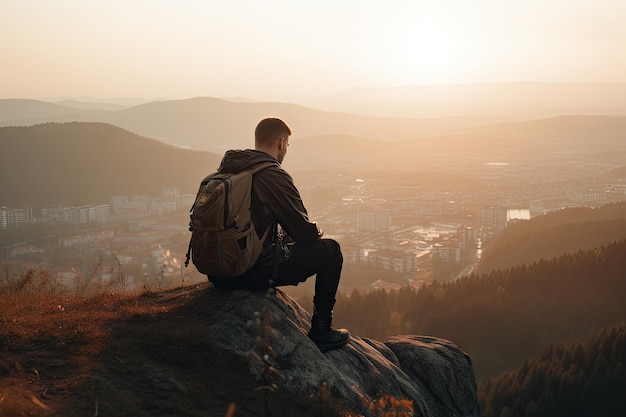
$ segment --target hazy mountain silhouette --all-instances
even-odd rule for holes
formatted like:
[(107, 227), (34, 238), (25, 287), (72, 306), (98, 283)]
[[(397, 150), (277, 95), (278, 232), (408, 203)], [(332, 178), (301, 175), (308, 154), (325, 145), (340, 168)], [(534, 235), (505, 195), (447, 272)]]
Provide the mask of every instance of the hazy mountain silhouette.
[(37, 108), (32, 101), (23, 102), (5, 101), (0, 109), (12, 106), (19, 109), (0, 120), (0, 126), (29, 125), (46, 122), (91, 121), (113, 124), (143, 136), (154, 138), (172, 144), (202, 150), (222, 151), (229, 148), (240, 148), (249, 147), (253, 138), (253, 132), (257, 122), (266, 116), (277, 116), (286, 120), (294, 132), (294, 138), (325, 134), (345, 134), (369, 137), (369, 131), (398, 123), (415, 125), (415, 132), (419, 132), (420, 122), (413, 120), (360, 116), (356, 115), (325, 112), (287, 103), (232, 102), (214, 98), (202, 97), (193, 99), (152, 102), (117, 111), (97, 111), (79, 110), (47, 103)]
[[(538, 164), (570, 163), (575, 159), (593, 160), (612, 165), (622, 164), (626, 153), (623, 140), (626, 136), (626, 117), (582, 116), (562, 116), (553, 118), (524, 122), (490, 125), (461, 129), (455, 134), (425, 137), (415, 137), (410, 140), (386, 141), (346, 135), (324, 135), (293, 141), (293, 151), (289, 158), (303, 158), (307, 155), (315, 155), (318, 160), (341, 160), (348, 164), (357, 160), (364, 166), (398, 169), (432, 168), (441, 170), (442, 158), (476, 166), (492, 160), (521, 164)], [(392, 137), (402, 137), (394, 134), (394, 126), (388, 126), (385, 131)]]
[(607, 174), (608, 177), (618, 179), (618, 178), (625, 179), (626, 179), (626, 166), (623, 166), (610, 170)]
[(523, 122), (495, 124), (465, 129), (467, 132), (485, 136), (494, 136), (519, 141), (526, 145), (538, 146), (534, 150), (539, 152), (544, 151), (582, 152), (595, 151), (615, 151), (626, 153), (624, 142), (626, 135), (626, 117), (588, 116), (561, 116)]
[[(364, 140), (395, 141), (428, 137), (459, 130), (457, 122), (451, 119), (441, 120), (417, 120), (390, 118), (381, 118), (324, 112), (286, 103), (233, 102), (211, 98), (198, 98), (185, 100), (153, 102), (117, 111), (101, 111), (78, 109), (30, 100), (0, 100), (0, 104), (18, 109), (8, 113), (4, 120), (0, 119), (0, 125), (29, 125), (45, 122), (93, 121), (113, 124), (143, 136), (157, 139), (163, 142), (196, 149), (220, 152), (230, 148), (246, 148), (253, 145), (253, 130), (258, 120), (269, 115), (277, 115), (287, 120), (294, 132), (293, 144), (303, 138), (332, 136), (331, 141), (336, 145), (350, 137), (359, 137)], [(390, 146), (374, 143), (381, 149)], [(361, 146), (356, 141), (352, 140), (352, 145)]]
[(586, 84), (521, 82), (516, 83), (467, 84), (449, 85), (425, 85), (390, 87), (361, 87), (349, 89), (331, 96), (300, 101), (302, 104), (329, 110), (374, 115), (428, 118), (461, 115), (504, 117), (518, 120), (540, 118), (569, 114), (612, 115), (626, 115), (626, 84), (591, 83)]
[(88, 115), (93, 116), (93, 112), (78, 110), (58, 104), (51, 103), (37, 100), (17, 99), (0, 99), (0, 126), (11, 126), (35, 124), (50, 118), (66, 118), (68, 121), (74, 118), (81, 118)]
[(130, 106), (125, 106), (117, 104), (105, 102), (92, 102), (70, 99), (63, 99), (55, 102), (56, 104), (73, 109), (86, 110), (97, 110), (114, 111), (121, 110)]
[(221, 156), (205, 152), (193, 151), (178, 148), (136, 135), (117, 127), (99, 123), (67, 123), (63, 124), (45, 124), (28, 127), (10, 127), (0, 128), (0, 203), (6, 205), (74, 205), (108, 203), (111, 196), (136, 194), (159, 196), (164, 186), (178, 186), (183, 193), (196, 193), (200, 179), (217, 169)]
[(334, 135), (338, 141), (343, 137), (354, 136), (381, 141), (405, 141), (408, 147), (404, 151), (422, 151), (432, 146), (435, 151), (455, 152), (469, 150), (476, 154), (487, 152), (506, 154), (513, 146), (514, 155), (535, 155), (542, 152), (624, 152), (622, 143), (626, 133), (626, 117), (586, 116), (562, 116), (538, 120), (510, 123), (484, 124), (485, 119), (464, 120), (451, 118), (434, 120), (360, 116), (352, 114), (326, 112), (287, 103), (234, 102), (207, 97), (193, 99), (152, 102), (116, 111), (77, 109), (31, 100), (0, 100), (0, 125), (29, 125), (42, 122), (93, 121), (113, 124), (140, 135), (176, 145), (220, 153), (229, 148), (245, 148), (251, 146), (254, 127), (261, 118), (272, 115), (284, 118), (294, 130), (294, 142), (305, 137)]

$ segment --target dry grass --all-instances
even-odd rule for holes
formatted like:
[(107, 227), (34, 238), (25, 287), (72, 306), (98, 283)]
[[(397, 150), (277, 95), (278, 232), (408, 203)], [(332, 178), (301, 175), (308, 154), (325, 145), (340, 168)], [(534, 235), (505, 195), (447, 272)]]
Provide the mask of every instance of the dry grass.
[(93, 359), (101, 354), (108, 340), (107, 323), (126, 320), (136, 316), (153, 316), (164, 310), (162, 306), (154, 305), (146, 296), (101, 294), (83, 298), (54, 293), (49, 291), (40, 292), (4, 287), (0, 295), (0, 416), (53, 416), (55, 407), (46, 404), (62, 401), (80, 387), (85, 375), (89, 375), (95, 365)]

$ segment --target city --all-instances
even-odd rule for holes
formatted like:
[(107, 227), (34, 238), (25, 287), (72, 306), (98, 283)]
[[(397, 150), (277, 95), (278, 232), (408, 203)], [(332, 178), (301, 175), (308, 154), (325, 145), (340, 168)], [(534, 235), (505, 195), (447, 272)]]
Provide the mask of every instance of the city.
[[(537, 183), (522, 172), (508, 172), (507, 176), (493, 176), (493, 169), (504, 168), (487, 164), (479, 170), (469, 171), (458, 181), (450, 180), (431, 183), (421, 176), (397, 171), (364, 173), (346, 168), (337, 173), (326, 170), (294, 170), (294, 178), (312, 219), (318, 222), (327, 236), (340, 241), (344, 255), (344, 274), (341, 290), (381, 288), (397, 288), (403, 285), (419, 286), (433, 280), (449, 280), (470, 272), (482, 250), (509, 222), (532, 217), (557, 209), (576, 206), (595, 206), (626, 199), (626, 181), (595, 175), (602, 167), (582, 172), (574, 166), (552, 181)], [(88, 205), (77, 207), (0, 207), (0, 255), (7, 278), (20, 276), (18, 272), (33, 265), (49, 268), (64, 291), (81, 293), (115, 284), (128, 291), (200, 282), (207, 279), (192, 268), (182, 268), (188, 243), (188, 211), (195, 196), (181, 193), (177, 187), (165, 186), (159, 196), (136, 195), (111, 197), (108, 204)], [(469, 177), (483, 179), (468, 184)]]

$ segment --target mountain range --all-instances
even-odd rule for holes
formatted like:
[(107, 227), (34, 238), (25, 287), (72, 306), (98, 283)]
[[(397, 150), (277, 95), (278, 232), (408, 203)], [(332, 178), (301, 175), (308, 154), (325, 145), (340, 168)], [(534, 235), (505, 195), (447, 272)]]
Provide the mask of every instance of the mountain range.
[(330, 96), (311, 99), (290, 100), (305, 105), (328, 110), (373, 115), (419, 118), (436, 118), (454, 116), (483, 116), (498, 117), (513, 120), (524, 120), (570, 114), (606, 115), (621, 116), (626, 115), (626, 84), (596, 83), (559, 83), (520, 82), (516, 83), (497, 83), (442, 85), (424, 85), (389, 87), (355, 87)]
[[(626, 84), (566, 84), (516, 83), (448, 86), (424, 86), (372, 89), (353, 89), (330, 97), (317, 99), (295, 99), (291, 102), (257, 102), (240, 98), (228, 99), (201, 97), (179, 100), (162, 100), (124, 106), (118, 102), (112, 103), (65, 99), (55, 102), (15, 99), (0, 100), (0, 126), (27, 126), (41, 123), (78, 121), (109, 123), (137, 134), (178, 146), (221, 153), (228, 148), (243, 148), (251, 146), (254, 127), (259, 120), (268, 116), (281, 117), (292, 127), (295, 140), (312, 136), (345, 135), (385, 141), (397, 141), (448, 136), (485, 136), (515, 139), (536, 135), (542, 140), (553, 138), (553, 133), (560, 137), (584, 134), (586, 139), (617, 131), (623, 137), (626, 112)], [(594, 116), (579, 120), (580, 115)], [(606, 120), (595, 116), (609, 116)], [(575, 117), (566, 120), (560, 116)]]
[(272, 115), (284, 118), (292, 128), (294, 142), (313, 136), (325, 137), (332, 136), (334, 144), (348, 137), (388, 142), (406, 142), (409, 148), (418, 145), (420, 151), (431, 146), (435, 152), (465, 151), (484, 147), (488, 153), (503, 148), (506, 152), (513, 146), (518, 156), (520, 151), (533, 154), (544, 149), (549, 152), (624, 152), (623, 139), (626, 135), (626, 116), (593, 116), (569, 115), (529, 121), (485, 124), (485, 120), (439, 119), (435, 120), (363, 116), (351, 114), (326, 112), (287, 103), (264, 103), (234, 102), (206, 97), (194, 99), (152, 102), (119, 110), (83, 109), (34, 100), (0, 100), (0, 126), (27, 126), (42, 123), (80, 121), (109, 123), (139, 135), (177, 146), (220, 153), (229, 148), (246, 148), (252, 146), (254, 126), (261, 118)]
[(368, 136), (369, 131), (402, 122), (411, 126), (416, 130), (420, 126), (417, 121), (325, 112), (287, 103), (258, 103), (234, 102), (208, 97), (201, 97), (192, 99), (152, 102), (116, 111), (75, 109), (57, 104), (31, 100), (0, 100), (0, 126), (26, 126), (50, 122), (69, 122), (73, 121), (109, 123), (140, 135), (156, 139), (181, 147), (187, 147), (199, 150), (222, 151), (229, 148), (245, 148), (253, 145), (253, 133), (257, 122), (266, 116), (275, 116), (283, 118), (291, 127), (295, 137), (302, 137), (324, 134), (346, 134)]

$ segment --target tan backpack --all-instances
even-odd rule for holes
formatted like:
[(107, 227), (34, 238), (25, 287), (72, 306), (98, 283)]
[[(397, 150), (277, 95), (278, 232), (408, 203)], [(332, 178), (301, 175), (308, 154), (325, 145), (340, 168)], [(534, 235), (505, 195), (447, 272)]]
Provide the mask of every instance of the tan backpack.
[(251, 218), (251, 191), (253, 174), (271, 166), (276, 166), (276, 162), (266, 162), (234, 174), (217, 172), (208, 176), (202, 181), (194, 203), (190, 211), (190, 220), (189, 229), (192, 233), (185, 266), (188, 266), (190, 257), (197, 270), (209, 276), (220, 277), (233, 277), (240, 276), (252, 267), (257, 260), (263, 248), (263, 244), (269, 232), (269, 226), (260, 239)]

